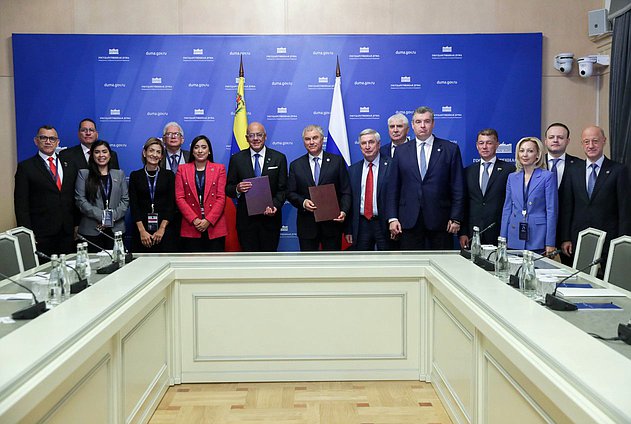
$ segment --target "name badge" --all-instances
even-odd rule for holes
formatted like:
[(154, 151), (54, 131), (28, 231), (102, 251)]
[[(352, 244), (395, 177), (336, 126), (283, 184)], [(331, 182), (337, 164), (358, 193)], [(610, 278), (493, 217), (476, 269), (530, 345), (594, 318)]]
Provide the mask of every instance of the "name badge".
[(152, 233), (157, 231), (158, 229), (158, 225), (159, 221), (157, 213), (149, 213), (147, 216), (147, 220), (148, 226), (147, 231)]
[(113, 210), (108, 208), (102, 211), (102, 221), (101, 223), (103, 227), (109, 228), (113, 227)]
[(522, 222), (520, 223), (519, 224), (519, 240), (522, 240), (527, 241), (528, 239), (528, 223)]

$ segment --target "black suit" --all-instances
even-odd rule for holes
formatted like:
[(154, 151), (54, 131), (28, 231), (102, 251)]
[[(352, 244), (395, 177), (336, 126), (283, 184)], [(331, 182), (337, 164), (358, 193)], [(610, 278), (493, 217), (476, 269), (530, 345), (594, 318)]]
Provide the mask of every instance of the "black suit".
[(466, 214), (459, 235), (466, 235), (472, 238), (473, 226), (478, 226), (480, 230), (487, 228), (490, 224), (495, 223), (493, 227), (481, 234), (481, 244), (496, 244), (500, 233), (502, 212), (506, 194), (506, 185), (509, 174), (516, 170), (513, 164), (496, 158), (484, 196), (480, 187), (480, 173), (481, 163), (475, 163), (464, 169), (466, 188)]
[[(77, 170), (82, 169), (88, 169), (88, 163), (83, 152), (83, 150), (80, 144), (78, 145), (71, 147), (65, 149), (60, 152), (60, 158), (69, 162), (72, 162)], [(111, 154), (110, 165), (110, 169), (120, 169), (117, 155), (115, 151), (110, 150)]]
[(73, 235), (76, 216), (74, 204), (74, 193), (77, 171), (73, 164), (60, 158), (57, 165), (63, 169), (62, 187), (60, 192), (53, 180), (48, 167), (42, 158), (38, 154), (19, 163), (15, 177), (14, 205), (17, 225), (26, 227), (34, 232), (37, 244), (37, 249), (49, 255), (56, 253), (72, 253), (74, 249)]
[[(584, 171), (585, 161), (577, 157), (567, 154), (566, 154), (563, 174), (559, 183), (558, 194), (559, 204), (562, 201), (567, 184), (567, 179), (568, 171), (576, 167)], [(557, 226), (556, 247), (560, 248), (563, 242), (561, 234), (561, 222), (562, 217), (559, 212)], [(561, 253), (560, 258), (565, 265), (571, 266), (573, 263), (573, 257), (567, 256)], [(546, 162), (548, 167), (551, 171), (550, 163), (549, 165), (550, 156), (546, 154)]]
[(236, 221), (236, 226), (240, 245), (243, 251), (253, 252), (260, 251), (276, 251), (278, 247), (282, 222), (282, 208), (286, 198), (287, 182), (287, 161), (285, 155), (275, 150), (266, 147), (261, 172), (261, 176), (268, 176), (272, 195), (273, 205), (278, 210), (274, 216), (256, 215), (248, 216), (246, 196), (242, 193), (237, 197), (236, 185), (245, 179), (255, 177), (251, 153), (249, 148), (235, 154), (230, 159), (226, 187), (226, 193), (230, 198), (238, 198)]
[[(386, 158), (392, 158), (391, 151), (392, 142), (389, 143), (381, 146), (380, 149), (380, 155)], [(406, 140), (406, 143), (410, 141), (409, 136)], [(400, 146), (395, 147), (395, 153), (397, 148), (402, 145), (398, 145)]]
[[(314, 214), (303, 208), (303, 201), (310, 198), (308, 188), (315, 185), (309, 161), (309, 155), (305, 154), (290, 163), (287, 198), (292, 205), (297, 208), (297, 230), (301, 251), (316, 250), (321, 242), (323, 250), (340, 250), (343, 230), (343, 223), (331, 221), (315, 223)], [(323, 151), (320, 175), (318, 185), (334, 184), (340, 209), (348, 215), (351, 208), (351, 191), (348, 172), (343, 157)]]
[(575, 166), (564, 171), (564, 179), (566, 184), (560, 204), (560, 211), (561, 237), (563, 241), (571, 241), (575, 250), (579, 232), (589, 227), (596, 228), (607, 232), (602, 257), (606, 257), (610, 241), (622, 235), (631, 235), (631, 218), (629, 176), (627, 167), (621, 164), (605, 158), (596, 181), (591, 198), (587, 195), (586, 166)]

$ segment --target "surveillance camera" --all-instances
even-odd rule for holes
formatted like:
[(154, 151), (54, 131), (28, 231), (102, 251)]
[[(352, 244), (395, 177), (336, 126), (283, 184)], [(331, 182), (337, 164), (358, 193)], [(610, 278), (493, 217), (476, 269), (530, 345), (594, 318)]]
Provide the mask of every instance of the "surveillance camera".
[(567, 74), (571, 72), (573, 62), (574, 54), (572, 53), (560, 53), (555, 56), (554, 65), (555, 69), (556, 69), (562, 73)]
[(581, 57), (577, 59), (579, 70), (579, 75), (584, 78), (588, 78), (593, 75), (593, 71), (594, 63), (596, 63), (596, 58), (589, 56), (584, 56), (586, 57)]

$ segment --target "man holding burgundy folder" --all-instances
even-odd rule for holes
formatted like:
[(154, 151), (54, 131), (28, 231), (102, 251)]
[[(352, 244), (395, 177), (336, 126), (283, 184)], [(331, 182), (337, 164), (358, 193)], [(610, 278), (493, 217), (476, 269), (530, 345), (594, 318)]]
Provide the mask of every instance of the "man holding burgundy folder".
[[(297, 233), (301, 251), (317, 251), (321, 244), (322, 250), (330, 251), (340, 250), (343, 230), (343, 222), (351, 207), (351, 191), (349, 177), (344, 160), (341, 156), (322, 151), (324, 136), (322, 128), (316, 125), (309, 125), (303, 129), (302, 137), (307, 153), (293, 161), (290, 165), (287, 198), (292, 205), (297, 208)], [(327, 200), (317, 201), (311, 197), (313, 193)]]
[[(258, 122), (251, 122), (247, 128), (246, 138), (250, 148), (239, 152), (232, 155), (229, 164), (226, 187), (226, 193), (229, 197), (238, 199), (236, 223), (238, 237), (242, 250), (248, 252), (272, 252), (277, 250), (279, 242), (282, 219), (282, 207), (286, 199), (287, 176), (287, 161), (284, 154), (265, 146), (266, 134), (264, 126)], [(248, 206), (248, 197), (250, 202)]]

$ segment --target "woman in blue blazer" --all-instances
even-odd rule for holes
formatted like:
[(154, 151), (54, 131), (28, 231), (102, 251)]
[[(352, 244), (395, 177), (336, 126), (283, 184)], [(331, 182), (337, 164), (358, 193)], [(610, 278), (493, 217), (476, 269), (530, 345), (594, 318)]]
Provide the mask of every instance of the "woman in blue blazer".
[(556, 174), (546, 170), (545, 152), (543, 144), (537, 137), (527, 137), (521, 139), (516, 146), (516, 172), (509, 175), (506, 188), (507, 192), (502, 214), (501, 229), (501, 236), (506, 237), (509, 249), (529, 250), (541, 253), (555, 251), (556, 228), (558, 211), (558, 202)]

